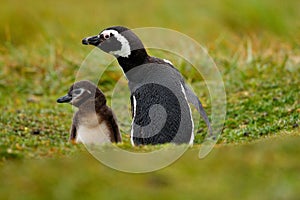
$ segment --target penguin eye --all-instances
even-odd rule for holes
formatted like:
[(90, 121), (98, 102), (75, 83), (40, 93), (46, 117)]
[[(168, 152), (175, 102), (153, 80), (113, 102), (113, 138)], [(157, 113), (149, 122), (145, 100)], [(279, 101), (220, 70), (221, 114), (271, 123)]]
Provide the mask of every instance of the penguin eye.
[(82, 89), (75, 89), (77, 90), (73, 90), (72, 94), (76, 96), (78, 96), (83, 92)]
[(75, 89), (74, 94), (78, 94), (77, 95), (81, 93), (81, 91), (77, 90), (76, 91)]
[(109, 34), (105, 34), (104, 37), (105, 39), (109, 39), (110, 35)]

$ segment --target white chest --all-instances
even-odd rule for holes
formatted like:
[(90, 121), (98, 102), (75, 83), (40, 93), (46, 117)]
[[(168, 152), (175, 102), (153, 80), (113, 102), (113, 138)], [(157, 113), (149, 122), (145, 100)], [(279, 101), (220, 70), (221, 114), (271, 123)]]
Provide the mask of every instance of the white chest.
[(88, 126), (82, 125), (79, 126), (77, 132), (76, 142), (87, 144), (91, 144), (98, 145), (111, 142), (110, 141), (110, 133), (108, 128), (106, 124), (105, 123), (101, 123), (101, 124), (92, 127)]

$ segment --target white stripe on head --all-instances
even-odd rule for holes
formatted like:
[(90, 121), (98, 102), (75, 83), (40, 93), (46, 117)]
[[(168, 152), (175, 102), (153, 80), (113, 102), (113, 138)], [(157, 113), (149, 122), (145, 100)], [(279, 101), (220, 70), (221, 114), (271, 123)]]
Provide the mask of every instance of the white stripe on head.
[(73, 89), (72, 94), (72, 96), (74, 99), (80, 96), (84, 93), (85, 89), (81, 88), (75, 88), (77, 89)]
[(129, 43), (127, 39), (122, 35), (115, 30), (105, 30), (99, 34), (102, 35), (106, 39), (108, 39), (112, 33), (116, 39), (121, 43), (121, 49), (116, 51), (112, 51), (108, 53), (115, 55), (116, 56), (124, 57), (128, 57), (131, 53), (131, 51)]
[(70, 102), (71, 104), (76, 103), (82, 94), (86, 91), (90, 94), (92, 93), (88, 90), (81, 88), (76, 88), (78, 89), (74, 89), (72, 92), (72, 100)]
[(163, 61), (171, 65), (172, 65), (174, 64), (170, 61), (166, 59), (163, 59)]

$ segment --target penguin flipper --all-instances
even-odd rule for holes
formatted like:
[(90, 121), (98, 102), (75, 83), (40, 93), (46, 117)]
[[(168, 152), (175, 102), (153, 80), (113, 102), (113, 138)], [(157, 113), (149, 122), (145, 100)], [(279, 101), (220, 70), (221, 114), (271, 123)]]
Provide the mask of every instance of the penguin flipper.
[(116, 143), (122, 142), (122, 138), (120, 132), (117, 122), (117, 120), (114, 114), (112, 113), (111, 121), (111, 125), (113, 132), (114, 139)]
[(69, 141), (73, 142), (74, 143), (76, 142), (77, 134), (77, 129), (76, 124), (80, 124), (78, 122), (78, 110), (74, 115), (72, 122), (71, 128), (70, 130), (70, 134)]
[(191, 89), (188, 85), (184, 84), (183, 83), (186, 94), (186, 95), (188, 102), (194, 105), (197, 110), (198, 111), (205, 122), (208, 128), (209, 135), (212, 136), (212, 130), (210, 122), (206, 113), (200, 101), (196, 95)]
[(77, 130), (75, 124), (74, 126), (74, 122), (71, 127), (69, 140), (73, 142), (76, 140)]
[(134, 117), (134, 104), (133, 100), (134, 102), (133, 98), (133, 94), (131, 94), (130, 98), (131, 106), (131, 110), (132, 120)]

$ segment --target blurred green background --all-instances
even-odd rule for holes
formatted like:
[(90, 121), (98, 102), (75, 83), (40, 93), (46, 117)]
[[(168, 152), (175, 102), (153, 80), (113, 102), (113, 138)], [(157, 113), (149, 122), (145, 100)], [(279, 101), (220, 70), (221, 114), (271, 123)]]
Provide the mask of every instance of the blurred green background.
[[(1, 109), (0, 122), (0, 199), (167, 199), (299, 199), (299, 173), (300, 169), (299, 154), (299, 123), (300, 108), (299, 104), (300, 66), (300, 0), (247, 0), (243, 1), (231, 0), (193, 1), (185, 3), (181, 1), (86, 1), (70, 0), (58, 1), (14, 0), (6, 1), (0, 0), (0, 105)], [(176, 30), (189, 36), (205, 47), (216, 63), (223, 77), (227, 95), (227, 116), (222, 135), (217, 145), (209, 156), (202, 160), (197, 159), (197, 154), (206, 132), (204, 123), (200, 121), (194, 146), (180, 159), (165, 169), (150, 174), (126, 174), (107, 168), (92, 158), (81, 145), (68, 144), (68, 132), (73, 112), (70, 105), (56, 105), (56, 98), (64, 94), (75, 79), (76, 73), (84, 59), (92, 49), (81, 45), (81, 39), (112, 25), (123, 25), (131, 28), (148, 27), (162, 27)], [(200, 97), (209, 115), (210, 103), (209, 94), (197, 73), (183, 64), (178, 68)], [(110, 102), (112, 88), (118, 79), (124, 75), (118, 65), (112, 65), (99, 84)], [(130, 149), (128, 133), (122, 132), (124, 140), (121, 148)], [(122, 124), (130, 124), (130, 119), (118, 119)]]

